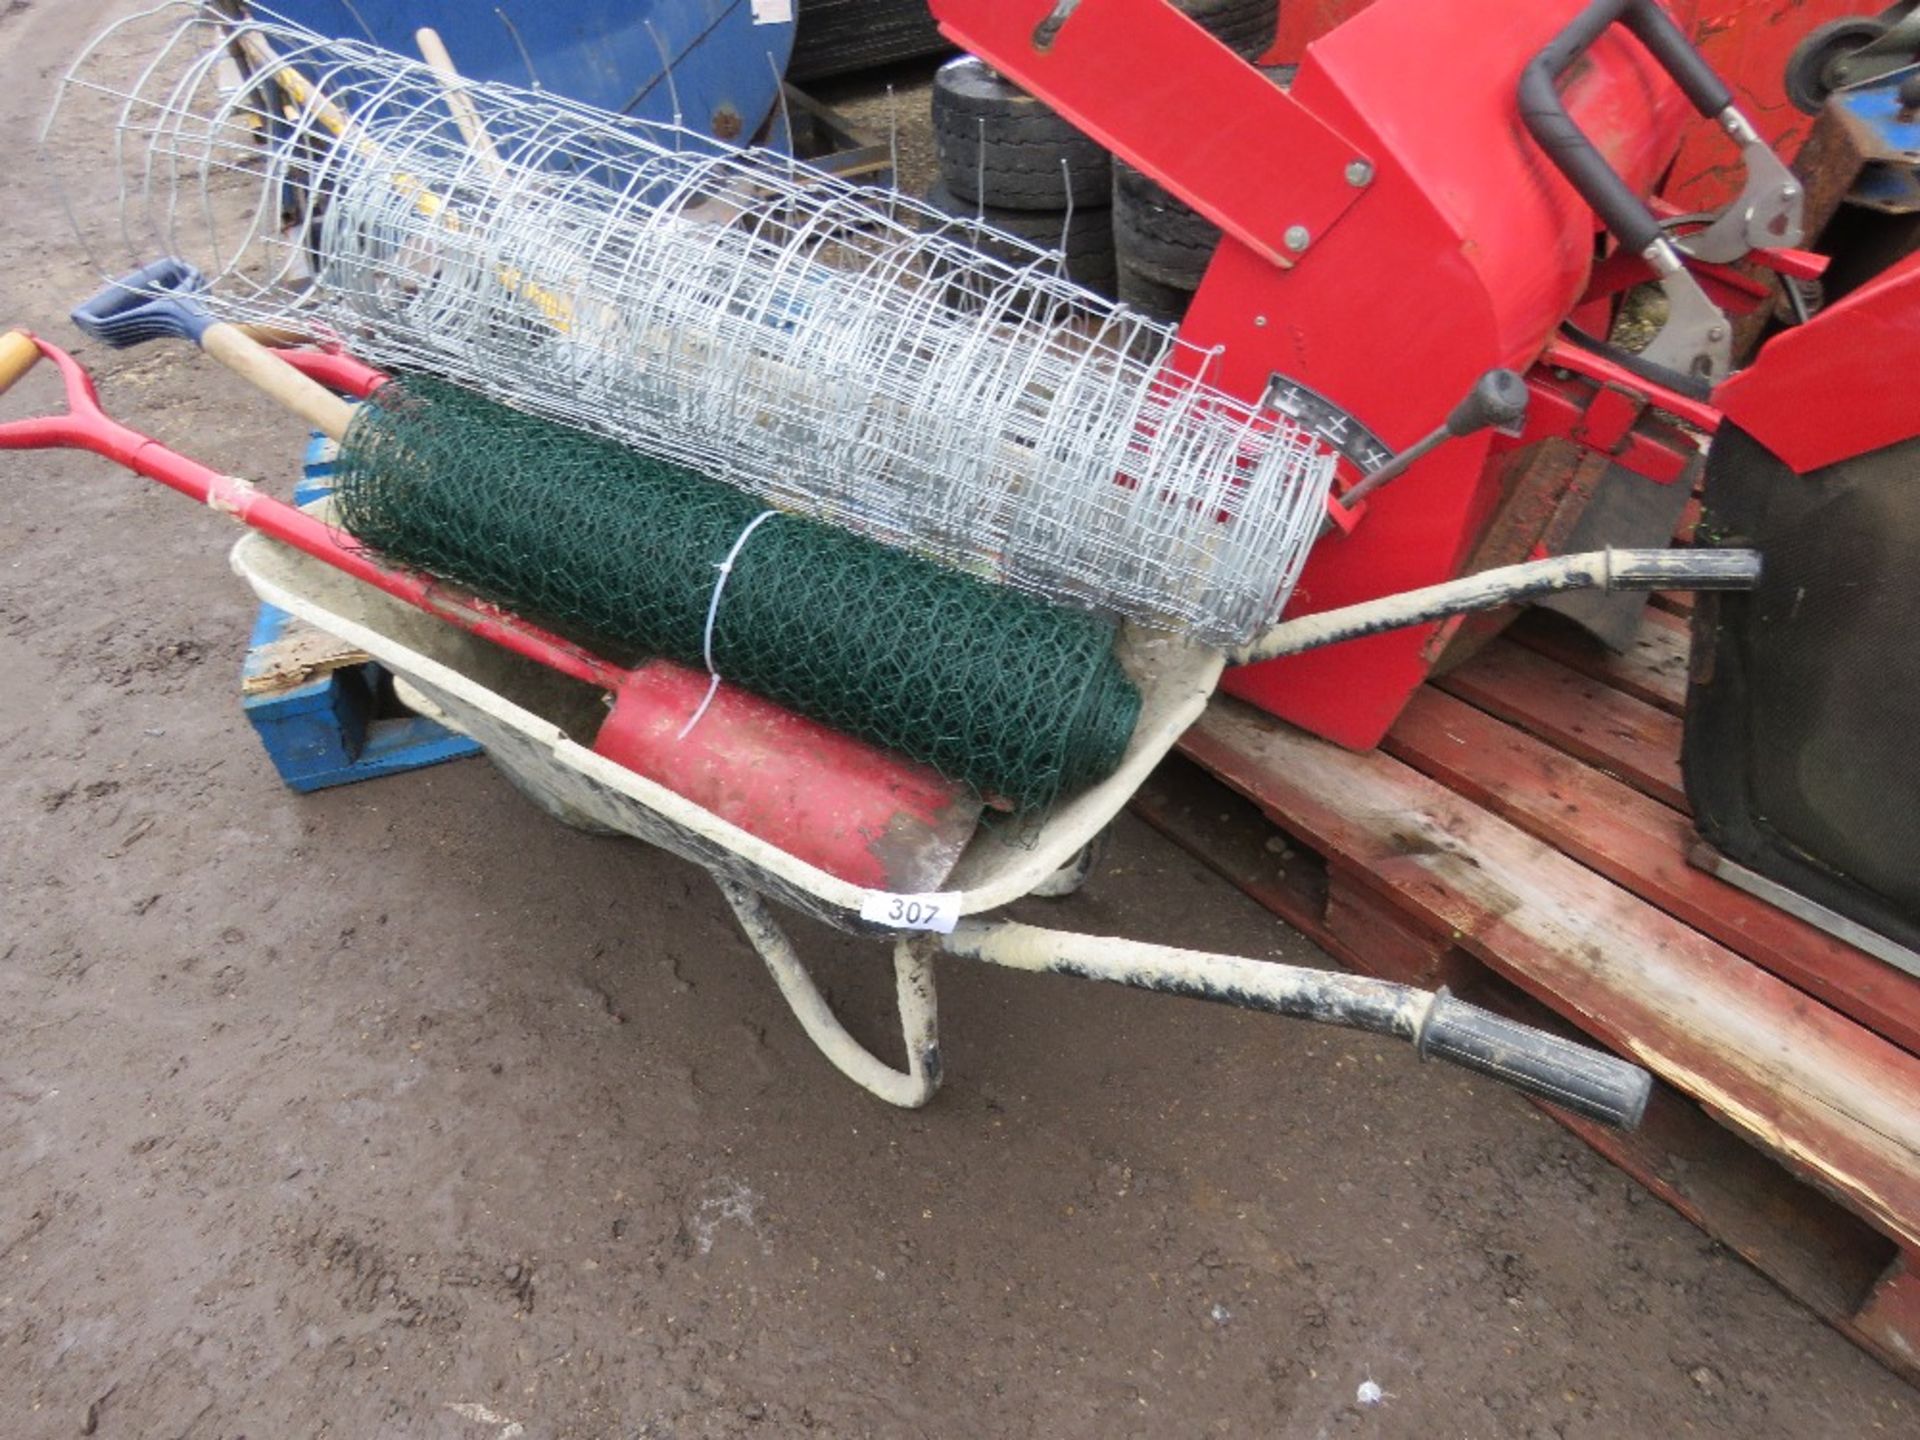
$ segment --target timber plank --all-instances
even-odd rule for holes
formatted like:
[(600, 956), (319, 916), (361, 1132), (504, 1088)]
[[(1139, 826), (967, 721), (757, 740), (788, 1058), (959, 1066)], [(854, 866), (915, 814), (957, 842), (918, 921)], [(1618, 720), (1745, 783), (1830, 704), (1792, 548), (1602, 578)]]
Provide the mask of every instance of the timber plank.
[(1683, 618), (1691, 615), (1694, 608), (1695, 598), (1693, 592), (1659, 591), (1652, 594), (1649, 608), (1657, 608)]
[(1641, 1062), (1909, 1248), (1920, 1248), (1920, 1061), (1521, 830), (1387, 755), (1347, 753), (1230, 700), (1219, 700), (1181, 742), (1185, 752), (1323, 853), (1352, 865), (1385, 901), (1456, 936), (1461, 947), (1609, 1044)]
[(1920, 1368), (1920, 1256), (1909, 1250), (1892, 1263), (1851, 1322), (1864, 1342), (1902, 1365), (1911, 1379)]
[(1694, 834), (1687, 817), (1453, 697), (1426, 687), (1416, 694), (1384, 744), (1388, 753), (1547, 843), (1908, 1050), (1920, 1055), (1920, 982), (1797, 918), (1687, 863)]
[(1679, 760), (1682, 724), (1678, 717), (1545, 657), (1511, 644), (1496, 644), (1436, 682), (1441, 689), (1552, 743), (1556, 747), (1616, 775), (1635, 788), (1679, 810), (1687, 810)]
[[(1609, 1129), (1537, 1100), (1533, 1102), (1856, 1342), (1920, 1384), (1920, 1309), (1915, 1306), (1916, 1258), (1820, 1190), (1799, 1180), (1762, 1149), (1709, 1118), (1697, 1104), (1664, 1084), (1657, 1083), (1643, 1125), (1631, 1134)], [(1371, 974), (1391, 969), (1391, 961), (1362, 936), (1339, 936), (1329, 923), (1341, 899), (1325, 881), (1329, 863), (1297, 836), (1285, 836), (1258, 807), (1177, 753), (1169, 758), (1134, 796), (1133, 809), (1190, 852), (1311, 937), (1347, 966)], [(1553, 1012), (1457, 949), (1440, 978), (1478, 1003), (1525, 1023), (1571, 1031)], [(1384, 924), (1412, 927), (1416, 922), (1374, 900)]]
[(1675, 716), (1683, 715), (1688, 687), (1689, 638), (1686, 628), (1658, 624), (1642, 625), (1629, 650), (1617, 654), (1559, 616), (1537, 613), (1527, 616), (1507, 632), (1510, 638), (1522, 647), (1545, 656), (1581, 674), (1604, 683)]

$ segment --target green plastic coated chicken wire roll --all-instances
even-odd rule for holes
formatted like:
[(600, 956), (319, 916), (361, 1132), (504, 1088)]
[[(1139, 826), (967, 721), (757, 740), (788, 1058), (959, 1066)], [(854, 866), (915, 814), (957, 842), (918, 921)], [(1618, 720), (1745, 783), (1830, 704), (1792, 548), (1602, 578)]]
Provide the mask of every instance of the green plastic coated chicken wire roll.
[(1138, 717), (1141, 697), (1115, 658), (1112, 623), (993, 586), (810, 520), (779, 512), (755, 525), (765, 506), (737, 490), (591, 434), (524, 415), (436, 378), (410, 377), (385, 385), (360, 409), (341, 447), (337, 497), (344, 526), (364, 544), (394, 561), (433, 573), (571, 633), (705, 668), (707, 621), (724, 560), (738, 547), (712, 613), (711, 663), (723, 678), (852, 735), (928, 763), (949, 777), (1023, 808), (1042, 805), (1104, 777), (1118, 765)]

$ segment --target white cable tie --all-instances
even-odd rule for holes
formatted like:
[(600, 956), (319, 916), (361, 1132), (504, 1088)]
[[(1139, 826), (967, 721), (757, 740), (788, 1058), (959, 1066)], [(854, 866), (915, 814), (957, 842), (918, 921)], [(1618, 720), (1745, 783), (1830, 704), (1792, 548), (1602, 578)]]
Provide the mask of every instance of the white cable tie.
[(683, 741), (707, 711), (722, 680), (715, 666), (712, 651), (713, 634), (722, 594), (737, 558), (748, 539), (759, 525), (781, 512), (769, 508), (759, 513), (745, 526), (722, 561), (717, 564), (718, 577), (710, 598), (703, 639), (703, 657), (710, 676), (709, 684), (701, 703), (675, 738)]

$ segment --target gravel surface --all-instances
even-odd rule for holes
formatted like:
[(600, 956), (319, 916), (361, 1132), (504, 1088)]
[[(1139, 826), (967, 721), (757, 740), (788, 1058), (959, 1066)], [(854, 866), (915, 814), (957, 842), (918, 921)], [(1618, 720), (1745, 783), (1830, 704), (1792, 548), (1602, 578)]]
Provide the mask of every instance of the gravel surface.
[[(240, 713), (235, 681), (254, 607), (225, 564), (222, 520), (87, 456), (0, 455), (0, 1289), (0, 1431), (11, 1437), (459, 1437), (945, 1436), (1834, 1437), (1917, 1434), (1913, 1393), (1524, 1103), (1381, 1041), (1058, 980), (944, 967), (948, 1087), (926, 1112), (896, 1113), (862, 1097), (810, 1050), (701, 872), (633, 844), (576, 835), (538, 815), (480, 760), (303, 798), (279, 786)], [(0, 2), (0, 110), (17, 142), (1, 172), (0, 317), (72, 343), (64, 311), (93, 285), (30, 149), (57, 68), (122, 0)], [(1310, 946), (1130, 819), (1088, 893), (1021, 913), (1095, 931), (1319, 963)], [(285, 492), (296, 470), (301, 432), (179, 344), (87, 353), (110, 407), (166, 440)], [(857, 1032), (884, 1041), (889, 987), (877, 948), (802, 927), (800, 939)], [(83, 204), (105, 204), (102, 134), (58, 149)], [(923, 91), (895, 87), (910, 178), (924, 147)], [(9, 418), (54, 398), (39, 376), (0, 405)]]

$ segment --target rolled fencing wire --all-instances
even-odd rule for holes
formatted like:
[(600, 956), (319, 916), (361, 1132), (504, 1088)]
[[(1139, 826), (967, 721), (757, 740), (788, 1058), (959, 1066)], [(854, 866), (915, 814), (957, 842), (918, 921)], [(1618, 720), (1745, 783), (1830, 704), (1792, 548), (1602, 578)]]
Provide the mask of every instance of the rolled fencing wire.
[(1019, 809), (1038, 808), (1111, 774), (1126, 752), (1142, 701), (1115, 655), (1112, 622), (990, 585), (815, 521), (765, 509), (751, 496), (579, 429), (531, 417), (439, 379), (403, 376), (384, 386), (358, 412), (339, 449), (337, 480), (341, 519), (356, 538), (393, 560), (438, 574), (604, 648), (678, 658), (849, 734), (904, 753)]
[(172, 3), (108, 30), (69, 71), (44, 137), (55, 160), (74, 126), (111, 125), (120, 201), (108, 227), (73, 211), (96, 262), (118, 242), (131, 268), (166, 253), (190, 260), (211, 279), (210, 305), (223, 318), (331, 331), (372, 362), (445, 376), (520, 409), (600, 432), (650, 456), (690, 466), (767, 502), (1036, 596), (1231, 645), (1276, 618), (1317, 533), (1334, 459), (1310, 432), (1204, 382), (1211, 354), (1062, 278), (1057, 256), (1005, 236), (1020, 264), (984, 256), (967, 244), (966, 225), (894, 192), (862, 189), (790, 159), (499, 84), (461, 83), (464, 137), (445, 82), (425, 65), (360, 42), (324, 39), (264, 16), (239, 25)]

